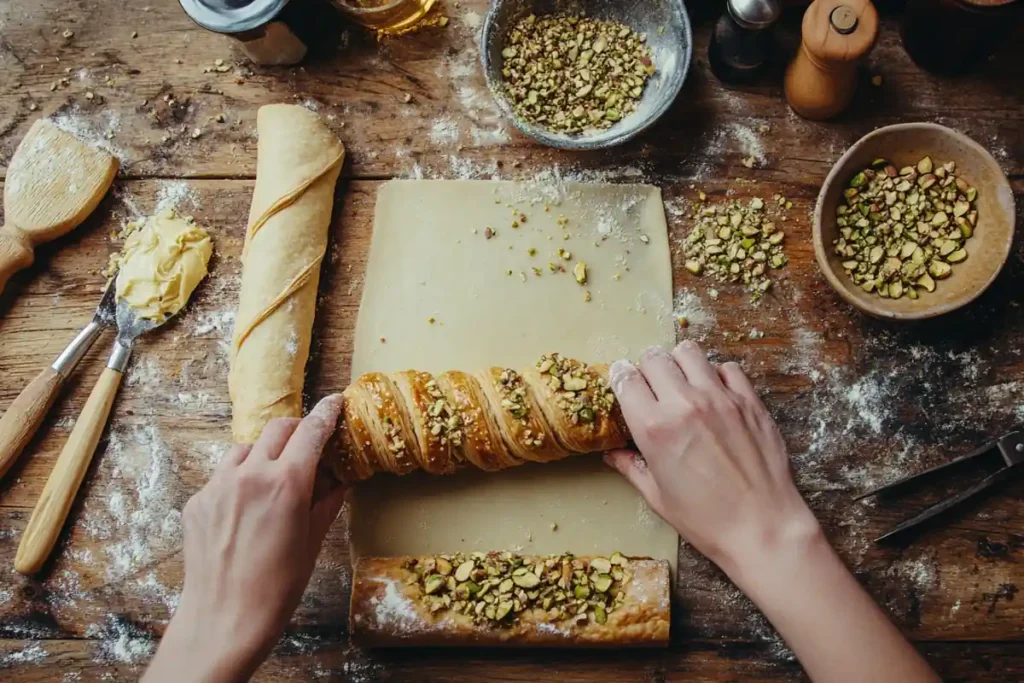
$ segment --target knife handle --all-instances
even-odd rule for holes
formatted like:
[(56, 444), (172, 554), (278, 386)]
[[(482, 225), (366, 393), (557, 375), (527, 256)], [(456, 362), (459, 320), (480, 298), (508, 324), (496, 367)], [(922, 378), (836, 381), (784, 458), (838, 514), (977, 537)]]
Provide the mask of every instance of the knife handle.
[(34, 248), (31, 242), (22, 235), (20, 231), (15, 228), (6, 225), (0, 228), (0, 293), (2, 293), (9, 278), (18, 271), (31, 265), (34, 261)]
[(102, 434), (123, 375), (120, 371), (108, 367), (104, 370), (89, 397), (46, 483), (23, 534), (15, 559), (15, 570), (25, 575), (34, 574), (42, 568), (55, 545)]
[(14, 400), (0, 419), (0, 479), (6, 474), (35, 433), (54, 401), (64, 380), (64, 376), (51, 367), (46, 367), (28, 384)]

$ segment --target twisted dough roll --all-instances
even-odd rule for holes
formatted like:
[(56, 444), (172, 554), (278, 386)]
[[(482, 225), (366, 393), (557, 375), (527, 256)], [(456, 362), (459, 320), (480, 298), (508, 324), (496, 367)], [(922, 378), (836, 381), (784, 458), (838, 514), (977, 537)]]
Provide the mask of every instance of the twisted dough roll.
[(312, 332), (321, 262), (326, 253), (334, 190), (344, 158), (344, 147), (317, 115), (300, 106), (279, 104), (260, 107), (257, 117), (258, 144), (257, 175), (242, 256), (243, 270), (230, 357), (229, 388), (233, 410), (233, 435), (237, 442), (254, 443), (271, 418), (301, 416), (304, 374)]
[(344, 391), (345, 402), (337, 452), (328, 461), (338, 479), (350, 483), (370, 478), (377, 471), (403, 475), (419, 468), (433, 474), (449, 474), (468, 465), (492, 472), (528, 462), (548, 462), (576, 454), (624, 447), (630, 437), (615, 398), (607, 383), (607, 365), (589, 365), (551, 353), (521, 372), (497, 367), (475, 374), (451, 370), (437, 376), (413, 370), (389, 374), (365, 373)]

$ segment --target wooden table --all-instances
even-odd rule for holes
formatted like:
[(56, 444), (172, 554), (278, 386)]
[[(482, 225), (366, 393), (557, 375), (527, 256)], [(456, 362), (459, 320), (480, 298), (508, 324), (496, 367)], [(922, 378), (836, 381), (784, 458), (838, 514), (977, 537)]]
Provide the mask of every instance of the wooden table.
[[(539, 147), (501, 121), (482, 84), (474, 41), (486, 0), (446, 1), (450, 25), (382, 43), (356, 30), (324, 28), (336, 38), (297, 68), (251, 68), (228, 39), (195, 28), (172, 0), (143, 3), (3, 0), (0, 4), (0, 160), (6, 162), (33, 120), (43, 114), (116, 151), (124, 162), (113, 192), (82, 228), (41, 250), (37, 264), (12, 282), (0, 301), (0, 405), (5, 407), (90, 317), (103, 281), (99, 271), (116, 245), (109, 234), (134, 215), (172, 204), (210, 229), (218, 246), (211, 276), (181, 319), (143, 342), (54, 559), (35, 581), (13, 573), (13, 556), (30, 511), (107, 354), (109, 335), (88, 355), (23, 460), (0, 485), (0, 676), (7, 681), (132, 680), (142, 671), (178, 597), (182, 579), (180, 508), (205, 481), (229, 439), (226, 353), (239, 281), (238, 259), (256, 167), (255, 113), (262, 103), (299, 101), (323, 115), (349, 148), (326, 264), (307, 385), (310, 401), (346, 384), (376, 191), (392, 177), (572, 177), (657, 183), (664, 189), (673, 243), (688, 232), (687, 206), (697, 193), (788, 197), (794, 204), (787, 224), (789, 264), (772, 294), (756, 306), (731, 286), (712, 299), (708, 283), (687, 274), (676, 257), (676, 310), (690, 321), (681, 333), (746, 366), (778, 419), (792, 452), (797, 479), (833, 541), (864, 584), (948, 680), (1005, 681), (1024, 677), (1024, 484), (1017, 480), (964, 507), (908, 544), (877, 546), (871, 539), (944, 491), (931, 488), (894, 505), (851, 501), (854, 492), (966, 451), (1024, 421), (1024, 310), (1019, 305), (1024, 269), (1019, 247), (996, 285), (976, 305), (939, 321), (912, 326), (869, 321), (836, 298), (813, 265), (809, 218), (819, 184), (841, 152), (864, 132), (896, 121), (931, 120), (961, 129), (992, 150), (1024, 197), (1024, 53), (1020, 41), (968, 79), (946, 80), (923, 74), (903, 53), (893, 19), (886, 19), (853, 107), (835, 123), (804, 122), (787, 108), (776, 76), (757, 87), (725, 88), (706, 69), (709, 16), (697, 16), (697, 58), (676, 105), (650, 133), (613, 151), (573, 155)], [(261, 680), (432, 681), (537, 681), (798, 680), (801, 669), (770, 626), (715, 568), (684, 544), (680, 552), (673, 645), (660, 652), (360, 652), (349, 648), (346, 621), (349, 575), (342, 524), (332, 532), (291, 629), (257, 677)], [(792, 49), (798, 11), (786, 15), (781, 38)]]

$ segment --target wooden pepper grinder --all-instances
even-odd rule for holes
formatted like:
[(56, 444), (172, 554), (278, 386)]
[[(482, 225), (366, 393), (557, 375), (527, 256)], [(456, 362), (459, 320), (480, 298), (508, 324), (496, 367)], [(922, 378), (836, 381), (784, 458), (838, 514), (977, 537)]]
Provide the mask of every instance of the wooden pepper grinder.
[(870, 0), (814, 0), (805, 13), (802, 24), (802, 42), (797, 54), (787, 69), (785, 77), (785, 94), (792, 109), (802, 117), (814, 120), (825, 120), (838, 114), (850, 104), (855, 90), (857, 62), (874, 44), (878, 31), (878, 14)]

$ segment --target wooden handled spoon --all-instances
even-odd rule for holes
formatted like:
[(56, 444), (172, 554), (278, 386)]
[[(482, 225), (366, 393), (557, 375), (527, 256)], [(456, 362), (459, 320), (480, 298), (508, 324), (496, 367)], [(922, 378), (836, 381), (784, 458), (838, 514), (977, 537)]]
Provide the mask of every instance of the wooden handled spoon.
[(103, 432), (124, 373), (130, 359), (134, 342), (137, 337), (166, 323), (173, 315), (160, 321), (138, 318), (132, 308), (121, 299), (116, 306), (117, 338), (106, 367), (88, 399), (46, 483), (23, 534), (15, 559), (15, 569), (20, 573), (28, 575), (40, 571), (54, 547)]
[(35, 246), (66, 234), (81, 223), (95, 208), (109, 188), (118, 169), (118, 160), (109, 153), (88, 145), (43, 118), (34, 123), (17, 148), (8, 167), (4, 190), (5, 224), (0, 229), (0, 294), (11, 275), (33, 263)]

